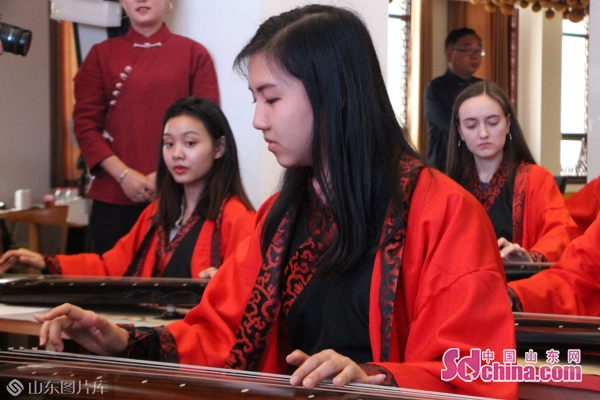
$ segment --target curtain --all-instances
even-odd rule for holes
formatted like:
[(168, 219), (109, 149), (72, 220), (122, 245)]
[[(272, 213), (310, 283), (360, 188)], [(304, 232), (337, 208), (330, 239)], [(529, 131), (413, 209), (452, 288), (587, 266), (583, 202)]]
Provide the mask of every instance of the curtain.
[(51, 186), (77, 186), (82, 172), (77, 169), (77, 161), (80, 152), (75, 143), (71, 127), (71, 119), (74, 103), (73, 79), (78, 69), (73, 22), (51, 20), (51, 41), (51, 156)]
[(62, 63), (61, 67), (62, 83), (62, 95), (61, 108), (63, 152), (62, 162), (66, 181), (76, 181), (82, 173), (77, 170), (77, 162), (80, 152), (75, 143), (72, 131), (72, 117), (75, 100), (73, 79), (78, 71), (78, 67), (74, 36), (73, 23), (64, 21), (60, 22), (62, 51), (61, 53)]

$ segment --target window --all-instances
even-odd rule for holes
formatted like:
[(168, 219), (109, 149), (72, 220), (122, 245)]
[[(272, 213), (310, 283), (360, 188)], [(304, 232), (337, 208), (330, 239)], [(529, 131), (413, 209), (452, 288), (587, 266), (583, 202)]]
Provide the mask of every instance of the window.
[(587, 122), (588, 56), (588, 17), (581, 22), (575, 24), (567, 20), (563, 20), (561, 95), (561, 131), (562, 135), (560, 160), (561, 166), (561, 175), (568, 176), (587, 176), (586, 152)]
[(407, 98), (408, 88), (409, 52), (410, 30), (410, 0), (392, 0), (388, 7), (389, 18), (388, 25), (388, 91), (392, 105), (399, 120), (402, 126), (406, 126), (407, 116)]

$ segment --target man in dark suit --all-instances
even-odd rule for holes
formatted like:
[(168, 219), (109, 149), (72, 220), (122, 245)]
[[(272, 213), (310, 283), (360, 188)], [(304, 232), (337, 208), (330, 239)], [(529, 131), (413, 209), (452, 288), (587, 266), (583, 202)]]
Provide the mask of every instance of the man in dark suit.
[(445, 74), (432, 80), (427, 87), (425, 93), (425, 116), (428, 124), (429, 142), (428, 163), (441, 171), (445, 173), (446, 153), (452, 109), (456, 98), (461, 91), (470, 84), (482, 79), (473, 76), (481, 64), (485, 52), (482, 48), (481, 40), (474, 30), (469, 28), (460, 28), (450, 32), (445, 41), (445, 53), (448, 64)]

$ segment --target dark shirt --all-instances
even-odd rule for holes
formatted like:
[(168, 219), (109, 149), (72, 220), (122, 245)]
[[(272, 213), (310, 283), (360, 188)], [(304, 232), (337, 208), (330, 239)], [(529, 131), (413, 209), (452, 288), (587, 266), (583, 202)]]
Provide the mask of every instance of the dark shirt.
[[(373, 361), (369, 332), (369, 299), (371, 279), (375, 254), (368, 253), (364, 256), (360, 263), (360, 267), (347, 274), (322, 278), (317, 273), (307, 284), (294, 302), (289, 311), (287, 325), (292, 337), (294, 347), (310, 355), (315, 354), (326, 349), (332, 349), (360, 364)], [(307, 224), (307, 209), (303, 207), (293, 239), (290, 255), (309, 237), (309, 230)]]
[[(357, 262), (356, 267), (349, 272), (323, 277), (317, 272), (298, 295), (291, 307), (287, 316), (287, 325), (295, 348), (299, 349), (310, 355), (315, 354), (326, 349), (332, 349), (338, 353), (348, 357), (359, 364), (373, 361), (369, 330), (370, 289), (375, 259), (375, 251), (367, 251)], [(308, 207), (305, 203), (300, 210), (290, 246), (290, 255), (296, 253), (301, 245), (308, 239), (310, 232), (308, 225)], [(381, 230), (389, 204), (387, 201), (379, 201), (376, 207), (376, 233), (369, 235), (368, 248), (376, 248), (379, 242)], [(391, 198), (391, 191), (386, 187), (381, 194), (382, 198)]]
[(425, 92), (425, 116), (428, 124), (429, 140), (428, 163), (443, 172), (445, 172), (445, 168), (450, 122), (454, 103), (460, 92), (470, 84), (481, 80), (480, 78), (472, 77), (466, 80), (455, 74), (448, 68), (445, 74), (434, 79), (427, 86)]
[[(175, 249), (163, 273), (162, 277), (177, 278), (192, 278), (191, 273), (191, 266), (193, 254), (201, 229), (204, 224), (205, 220), (204, 218), (199, 218), (189, 231), (185, 234)], [(159, 255), (156, 260), (160, 259)]]
[[(511, 243), (513, 240), (512, 197), (512, 192), (510, 185), (506, 184), (500, 189), (500, 193), (491, 207), (487, 212), (493, 225), (497, 239), (503, 237)], [(514, 173), (512, 182), (514, 182)]]

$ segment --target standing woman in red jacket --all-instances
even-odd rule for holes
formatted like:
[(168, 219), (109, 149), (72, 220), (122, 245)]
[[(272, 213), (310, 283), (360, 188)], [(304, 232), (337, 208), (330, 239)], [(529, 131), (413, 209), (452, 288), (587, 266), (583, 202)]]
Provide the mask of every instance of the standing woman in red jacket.
[(164, 120), (164, 130), (157, 172), (158, 201), (147, 206), (129, 233), (119, 240), (115, 246), (101, 256), (94, 253), (85, 253), (73, 255), (43, 256), (26, 249), (10, 250), (0, 257), (0, 273), (19, 264), (42, 269), (54, 274), (79, 275), (209, 278), (244, 238), (250, 235), (254, 227), (254, 211), (246, 195), (242, 185), (234, 137), (226, 118), (220, 109), (209, 100), (193, 96), (176, 101), (167, 111)]
[(218, 83), (212, 60), (206, 49), (200, 44), (188, 38), (172, 34), (162, 20), (173, 4), (166, 0), (119, 0), (132, 25), (127, 34), (101, 42), (91, 49), (74, 80), (76, 102), (73, 115), (75, 136), (93, 177), (91, 187), (87, 196), (93, 200), (89, 229), (91, 251), (101, 254), (113, 247), (117, 240), (130, 230), (140, 214), (156, 196), (154, 176), (157, 161), (156, 149), (160, 142), (161, 119), (168, 107), (176, 100), (192, 95), (208, 98), (219, 105)]
[(449, 176), (468, 190), (479, 200), (486, 210), (496, 233), (502, 258), (514, 258), (540, 262), (558, 261), (565, 248), (576, 235), (576, 226), (569, 213), (553, 176), (548, 170), (536, 164), (526, 143), (525, 138), (508, 97), (497, 84), (489, 81), (482, 81), (470, 85), (459, 94), (454, 105), (449, 136), (446, 171)]

